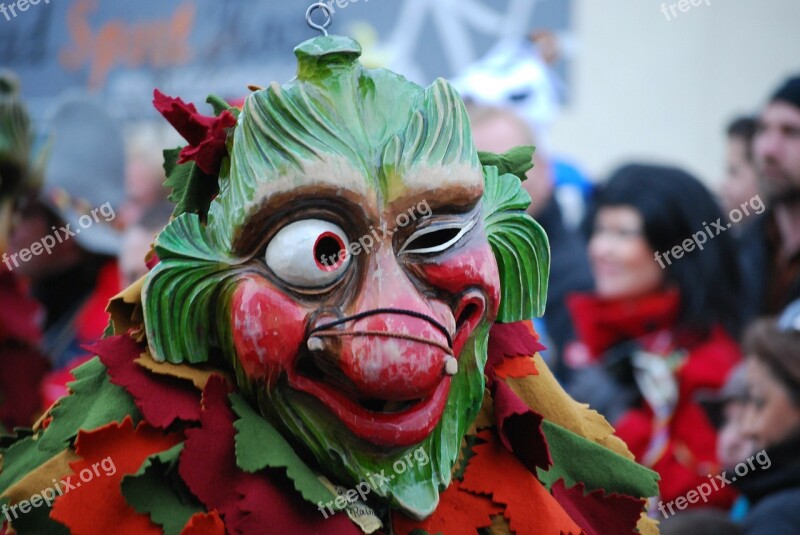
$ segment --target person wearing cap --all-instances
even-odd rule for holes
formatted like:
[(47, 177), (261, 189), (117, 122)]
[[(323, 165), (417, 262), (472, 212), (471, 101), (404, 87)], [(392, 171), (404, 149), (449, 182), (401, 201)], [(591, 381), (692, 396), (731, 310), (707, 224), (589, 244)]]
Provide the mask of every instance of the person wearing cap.
[(46, 309), (44, 349), (57, 373), (51, 376), (44, 385), (43, 402), (47, 406), (66, 393), (66, 382), (71, 380), (68, 371), (88, 356), (81, 346), (100, 337), (107, 325), (105, 307), (108, 300), (120, 291), (120, 278), (116, 260), (119, 250), (120, 234), (115, 225), (116, 209), (122, 201), (125, 163), (122, 136), (117, 126), (104, 109), (83, 95), (71, 94), (61, 100), (47, 123), (49, 160), (45, 170), (45, 183), (37, 199), (24, 210), (21, 223), (12, 235), (10, 259), (15, 271), (30, 281), (34, 295)]
[(753, 441), (756, 450), (764, 450), (770, 464), (759, 470), (751, 470), (743, 477), (738, 477), (734, 484), (750, 501), (750, 509), (743, 523), (746, 535), (796, 535), (800, 526), (800, 434), (800, 300), (790, 305), (778, 319), (759, 319), (746, 331), (744, 339), (746, 378), (748, 397), (743, 420), (743, 433)]
[[(0, 365), (0, 429), (10, 430), (15, 427), (31, 426), (39, 410), (39, 386), (50, 365), (39, 349), (41, 338), (41, 307), (31, 296), (19, 277), (3, 261), (0, 265)], [(8, 258), (8, 239), (14, 219), (21, 203), (37, 190), (40, 174), (32, 146), (33, 135), (28, 114), (19, 97), (19, 87), (15, 77), (7, 72), (0, 72), (0, 254), (4, 260)]]
[(761, 182), (761, 190), (769, 207), (761, 218), (745, 230), (742, 237), (741, 261), (746, 280), (750, 281), (743, 293), (742, 309), (748, 320), (760, 315), (775, 315), (790, 302), (800, 297), (800, 75), (786, 81), (773, 95), (760, 115), (753, 143), (753, 151)]

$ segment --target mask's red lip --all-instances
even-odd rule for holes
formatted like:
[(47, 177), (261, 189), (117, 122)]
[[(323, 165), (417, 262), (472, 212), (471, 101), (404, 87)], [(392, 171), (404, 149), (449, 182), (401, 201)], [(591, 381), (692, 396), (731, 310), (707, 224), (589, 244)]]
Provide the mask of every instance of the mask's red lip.
[(401, 412), (389, 413), (368, 410), (352, 399), (343, 394), (341, 390), (325, 383), (292, 373), (288, 376), (290, 385), (297, 390), (308, 394), (320, 400), (355, 435), (369, 442), (386, 447), (400, 447), (409, 446), (420, 442), (429, 436), (441, 418), (448, 396), (451, 382), (450, 377), (444, 377), (440, 383), (432, 393)]

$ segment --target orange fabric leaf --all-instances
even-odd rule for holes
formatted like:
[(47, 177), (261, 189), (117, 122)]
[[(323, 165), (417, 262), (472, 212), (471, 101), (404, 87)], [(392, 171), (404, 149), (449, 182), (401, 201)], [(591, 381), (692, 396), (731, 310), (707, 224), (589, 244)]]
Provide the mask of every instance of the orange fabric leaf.
[(464, 478), (460, 485), (462, 489), (481, 494), (491, 495), (494, 502), (505, 506), (504, 515), (509, 521), (510, 528), (518, 535), (569, 534), (581, 534), (580, 528), (547, 490), (520, 461), (500, 444), (491, 431), (480, 432), (478, 437), (488, 442), (473, 447), (474, 456), (467, 467)]
[(477, 529), (492, 526), (492, 517), (502, 512), (502, 507), (492, 502), (488, 497), (475, 495), (459, 488), (457, 482), (453, 482), (440, 496), (440, 501), (435, 513), (423, 521), (415, 521), (396, 511), (392, 517), (394, 532), (399, 535), (406, 535), (415, 529), (422, 529), (429, 533), (446, 533), (450, 535), (475, 535)]
[(181, 532), (181, 535), (226, 535), (225, 527), (223, 521), (216, 510), (209, 513), (198, 513), (192, 516), (186, 526)]
[(134, 430), (132, 419), (128, 417), (120, 424), (114, 422), (92, 431), (79, 431), (76, 441), (76, 452), (83, 459), (70, 463), (74, 475), (63, 478), (59, 485), (63, 494), (56, 501), (51, 512), (51, 517), (69, 528), (72, 534), (95, 534), (136, 535), (161, 534), (161, 529), (150, 521), (149, 516), (138, 513), (125, 502), (120, 490), (121, 479), (126, 475), (135, 473), (148, 456), (169, 449), (181, 440), (180, 434), (165, 434), (142, 421)]
[(491, 328), (489, 338), (485, 371), (488, 387), (493, 386), (496, 379), (496, 370), (507, 359), (518, 357), (530, 357), (545, 347), (540, 344), (530, 320), (506, 324), (494, 323)]
[(531, 357), (520, 357), (508, 358), (501, 362), (495, 369), (496, 376), (501, 379), (505, 379), (510, 377), (515, 378), (520, 378), (532, 375), (538, 375), (538, 371), (536, 367), (535, 360)]

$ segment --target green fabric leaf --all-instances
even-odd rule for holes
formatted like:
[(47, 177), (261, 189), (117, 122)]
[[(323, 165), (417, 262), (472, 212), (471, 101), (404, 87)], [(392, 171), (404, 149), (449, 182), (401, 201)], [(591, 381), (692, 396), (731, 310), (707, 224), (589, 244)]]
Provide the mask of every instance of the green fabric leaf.
[(141, 418), (131, 396), (122, 388), (111, 383), (106, 368), (97, 356), (71, 372), (76, 380), (67, 384), (73, 394), (60, 400), (58, 404), (51, 412), (53, 420), (39, 441), (39, 447), (54, 454), (63, 451), (80, 430), (93, 430), (112, 422), (121, 423), (126, 416), (131, 416), (135, 427)]
[(76, 380), (68, 384), (73, 393), (61, 399), (56, 407), (51, 411), (52, 421), (45, 430), (15, 443), (3, 453), (3, 469), (0, 473), (0, 493), (4, 491), (28, 473), (68, 447), (80, 430), (92, 430), (112, 422), (120, 422), (128, 415), (132, 416), (135, 425), (141, 417), (133, 402), (132, 397), (123, 389), (111, 383), (106, 372), (106, 367), (96, 357), (72, 371)]
[(535, 147), (531, 146), (518, 146), (502, 154), (488, 152), (478, 151), (479, 160), (483, 166), (492, 166), (497, 167), (499, 175), (510, 174), (517, 176), (522, 181), (526, 180), (528, 171), (534, 167), (533, 158)]
[(550, 264), (550, 249), (547, 235), (538, 223), (525, 212), (530, 202), (530, 196), (522, 187), (519, 179), (511, 174), (499, 175), (496, 167), (484, 167), (485, 181), (485, 191), (483, 199), (483, 215), (489, 242), (492, 248), (498, 265), (501, 287), (501, 300), (497, 321), (504, 323), (520, 321), (540, 316), (544, 313), (546, 302)]
[(178, 156), (181, 148), (164, 150), (164, 168), (167, 178), (163, 185), (171, 190), (168, 199), (176, 205), (172, 215), (176, 217), (187, 210), (184, 200), (187, 196), (187, 192), (189, 188), (189, 181), (191, 173), (194, 167), (194, 163), (177, 164)]
[[(45, 504), (41, 504), (37, 507), (33, 507), (26, 513), (22, 513), (18, 508), (13, 511), (9, 510), (5, 513), (12, 519), (15, 532), (19, 535), (71, 535), (67, 527), (49, 518), (51, 508)], [(4, 505), (8, 505), (8, 500), (4, 499), (0, 502), (0, 506)], [(0, 521), (8, 521), (4, 516), (0, 516)]]
[(553, 461), (553, 465), (549, 471), (538, 470), (538, 476), (548, 489), (559, 479), (564, 479), (566, 486), (571, 487), (583, 481), (587, 493), (601, 488), (605, 493), (620, 493), (635, 497), (646, 497), (658, 495), (658, 474), (651, 470), (610, 450), (545, 419), (542, 426)]
[(181, 148), (164, 150), (164, 168), (167, 178), (163, 185), (172, 189), (168, 199), (176, 205), (173, 216), (177, 216), (186, 212), (206, 215), (212, 199), (218, 191), (218, 186), (216, 178), (208, 176), (193, 162), (177, 164), (178, 156)]
[(49, 451), (45, 451), (37, 447), (38, 443), (31, 435), (15, 443), (2, 453), (2, 472), (0, 472), (0, 493), (4, 492), (28, 473), (43, 464), (56, 454)]
[(234, 424), (237, 431), (235, 446), (237, 465), (246, 472), (254, 473), (266, 468), (286, 468), (286, 474), (294, 483), (295, 489), (300, 492), (304, 499), (314, 504), (329, 502), (337, 497), (321, 483), (316, 475), (295, 452), (293, 448), (273, 426), (251, 408), (248, 402), (238, 393), (229, 394), (233, 410), (239, 417)]
[(179, 535), (194, 514), (204, 512), (204, 508), (196, 501), (177, 473), (177, 464), (179, 455), (183, 448), (183, 442), (168, 450), (149, 456), (135, 474), (125, 476), (121, 483), (121, 491), (127, 503), (140, 513), (149, 515), (152, 522), (162, 527), (165, 535)]
[[(166, 177), (170, 177), (170, 176), (178, 165), (179, 156), (181, 151), (183, 147), (179, 147), (172, 149), (166, 149), (162, 151), (164, 158), (163, 167)], [(169, 180), (163, 184), (166, 186)], [(172, 200), (172, 195), (169, 196), (170, 200)]]

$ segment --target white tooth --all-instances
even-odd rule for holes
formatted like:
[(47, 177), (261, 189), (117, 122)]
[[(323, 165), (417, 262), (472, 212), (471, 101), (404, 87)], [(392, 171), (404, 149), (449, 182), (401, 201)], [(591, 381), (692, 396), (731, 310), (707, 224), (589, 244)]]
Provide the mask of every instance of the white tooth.
[(324, 344), (321, 338), (317, 337), (310, 337), (307, 342), (307, 346), (310, 351), (314, 352), (318, 352), (324, 350)]
[(458, 371), (458, 361), (453, 357), (449, 357), (445, 364), (445, 371), (446, 375), (455, 376)]

